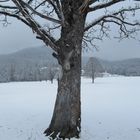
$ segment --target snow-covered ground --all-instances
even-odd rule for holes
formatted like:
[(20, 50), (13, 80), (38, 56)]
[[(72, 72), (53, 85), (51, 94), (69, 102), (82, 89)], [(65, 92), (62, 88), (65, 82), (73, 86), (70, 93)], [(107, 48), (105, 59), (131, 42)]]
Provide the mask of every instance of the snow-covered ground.
[[(98, 78), (95, 80), (95, 84), (92, 84), (90, 79), (82, 79), (82, 131), (80, 140), (140, 140), (140, 77), (106, 77), (104, 78)], [(48, 140), (48, 138), (44, 137), (43, 132), (49, 124), (52, 114), (54, 104), (56, 96), (57, 83), (52, 84), (48, 82), (15, 82), (13, 83), (4, 83), (0, 84), (0, 140)]]

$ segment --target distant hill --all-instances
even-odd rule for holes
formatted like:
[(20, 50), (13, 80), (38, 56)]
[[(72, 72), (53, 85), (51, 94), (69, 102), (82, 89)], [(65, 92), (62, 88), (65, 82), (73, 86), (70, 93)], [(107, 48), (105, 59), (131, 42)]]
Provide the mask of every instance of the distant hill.
[(129, 59), (118, 61), (111, 61), (101, 60), (100, 58), (100, 62), (104, 68), (108, 73), (115, 74), (123, 75), (128, 76), (140, 76), (140, 58), (132, 58), (134, 59)]
[[(53, 67), (51, 68), (58, 67), (58, 65), (56, 60), (52, 55), (53, 51), (51, 49), (44, 46), (40, 47), (34, 48), (29, 48), (18, 51), (14, 53), (4, 55), (0, 55), (0, 82), (19, 81), (43, 80), (47, 79), (47, 75), (45, 70), (44, 73), (40, 72), (40, 69), (43, 67)], [(130, 59), (119, 61), (109, 61), (103, 60), (99, 58), (96, 58), (101, 64), (105, 71), (106, 71), (111, 74), (125, 75), (128, 76), (140, 76), (140, 58)], [(88, 63), (89, 58), (90, 57), (82, 57), (82, 67), (86, 66), (87, 61)]]
[(0, 64), (3, 63), (10, 63), (14, 62), (19, 63), (25, 61), (35, 62), (37, 63), (41, 61), (45, 61), (45, 63), (52, 61), (57, 61), (52, 57), (52, 53), (53, 51), (49, 48), (42, 46), (41, 47), (35, 48), (28, 48), (18, 51), (14, 53), (4, 55), (0, 55)]
[(43, 47), (33, 48), (29, 48), (18, 51), (14, 53), (4, 55), (0, 55), (0, 82), (19, 81), (33, 81), (47, 79), (47, 77), (45, 77), (43, 73), (39, 72), (42, 67), (54, 67), (54, 65), (57, 65), (57, 61), (53, 58), (52, 53), (53, 52), (51, 49), (41, 46)]

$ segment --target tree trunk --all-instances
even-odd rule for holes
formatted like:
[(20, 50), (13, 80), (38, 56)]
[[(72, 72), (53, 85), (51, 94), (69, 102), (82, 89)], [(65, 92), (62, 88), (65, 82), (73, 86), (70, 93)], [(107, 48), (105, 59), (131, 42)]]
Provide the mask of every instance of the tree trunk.
[(93, 72), (92, 75), (92, 83), (94, 83), (95, 76), (95, 72)]
[[(58, 137), (63, 139), (68, 138), (77, 137), (78, 139), (81, 129), (81, 105), (80, 96), (81, 76), (81, 60), (82, 42), (84, 31), (85, 17), (87, 16), (77, 13), (76, 15), (74, 12), (74, 19), (70, 19), (72, 20), (68, 22), (67, 26), (62, 28), (61, 37), (58, 44), (59, 44), (60, 48), (58, 52), (57, 53), (57, 57), (58, 61), (62, 68), (62, 76), (58, 81), (58, 91), (53, 116), (50, 125), (48, 129), (46, 129), (44, 133), (54, 139), (54, 138), (58, 138)], [(65, 15), (65, 18), (67, 18), (67, 15)], [(63, 1), (66, 2), (68, 1)]]
[(80, 123), (81, 125), (81, 111), (80, 92), (80, 68), (81, 62), (80, 57), (79, 57), (75, 64), (76, 64), (76, 67), (69, 71), (65, 71), (65, 69), (63, 69), (63, 75), (61, 79), (58, 83), (58, 92), (56, 101), (53, 115), (51, 123), (49, 127), (45, 132), (45, 133), (53, 138), (56, 138), (57, 135), (59, 135), (59, 137), (64, 138), (79, 137), (80, 130), (81, 128)]

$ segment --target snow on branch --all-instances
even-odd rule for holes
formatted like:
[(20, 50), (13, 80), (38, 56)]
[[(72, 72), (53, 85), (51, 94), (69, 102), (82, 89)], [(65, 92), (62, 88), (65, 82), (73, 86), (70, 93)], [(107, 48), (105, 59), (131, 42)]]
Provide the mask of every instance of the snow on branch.
[(11, 0), (0, 0), (0, 2), (9, 2)]
[(136, 39), (136, 35), (139, 30), (140, 32), (140, 22), (139, 18), (134, 20), (133, 20), (137, 13), (136, 12), (140, 11), (140, 6), (138, 5), (133, 6), (135, 7), (122, 8), (117, 11), (111, 13), (110, 11), (105, 13), (104, 14), (85, 26), (85, 34), (83, 39), (83, 43), (86, 48), (90, 43), (90, 46), (92, 46), (97, 50), (98, 50), (98, 46), (95, 44), (95, 40), (100, 40), (102, 41), (104, 37), (110, 38), (110, 32), (112, 27), (114, 28), (113, 24), (114, 24), (116, 29), (118, 29), (118, 36), (114, 38), (121, 40), (125, 38), (131, 38)]
[(0, 3), (0, 8), (9, 9), (18, 9), (18, 8), (14, 6), (2, 5)]
[(56, 51), (57, 47), (55, 44), (55, 42), (54, 38), (53, 38), (49, 35), (47, 33), (39, 24), (40, 23), (37, 23), (29, 13), (28, 10), (21, 1), (15, 0), (12, 1), (15, 3), (15, 4), (19, 9), (21, 13), (26, 20), (27, 21), (29, 22), (33, 31), (36, 32), (39, 37), (48, 45), (53, 49)]
[[(19, 16), (15, 14), (10, 13), (5, 11), (0, 11), (0, 15), (4, 15), (6, 18), (6, 16), (13, 17), (19, 20), (20, 20), (28, 26), (31, 27), (31, 26), (26, 20)], [(9, 22), (5, 20), (4, 22)]]
[(123, 2), (125, 0), (111, 0), (111, 1), (100, 4), (96, 5), (97, 6), (90, 7), (88, 8), (88, 12), (91, 12), (99, 9), (106, 8), (120, 2)]
[[(55, 42), (56, 42), (55, 38), (53, 37), (52, 36), (50, 32), (48, 32), (47, 27), (50, 31), (51, 30), (57, 29), (64, 25), (64, 18), (62, 10), (61, 1), (59, 0), (42, 0), (41, 2), (36, 0), (35, 1), (33, 0), (0, 0), (0, 21), (4, 23), (2, 24), (5, 25), (9, 24), (7, 16), (8, 17), (12, 17), (17, 19), (21, 21), (33, 30), (33, 32), (37, 34), (37, 39), (40, 39), (44, 41), (46, 45), (50, 46), (55, 52), (56, 50), (57, 52), (58, 48)], [(41, 18), (46, 21), (45, 25), (41, 25), (44, 24), (38, 20), (38, 17)], [(51, 27), (49, 27), (49, 23), (52, 22)]]
[[(134, 26), (139, 25), (139, 23), (130, 23), (125, 21), (124, 13), (127, 12), (133, 12), (137, 10), (140, 10), (140, 7), (136, 7), (132, 8), (129, 7), (128, 9), (122, 9), (116, 12), (110, 14), (106, 14), (102, 16), (97, 19), (96, 19), (85, 27), (85, 31), (87, 31), (91, 28), (95, 26), (101, 22), (106, 20), (104, 19), (111, 18), (115, 18), (121, 21), (122, 23), (127, 24)], [(120, 15), (120, 18), (116, 16)]]
[(58, 24), (60, 24), (62, 23), (58, 20), (45, 15), (39, 12), (38, 12), (27, 3), (21, 0), (21, 3), (23, 3), (23, 5), (30, 9), (33, 13), (34, 14), (35, 14), (42, 18), (49, 20)]
[(99, 2), (99, 0), (90, 0), (89, 5), (90, 5), (96, 2)]
[[(140, 8), (138, 5), (132, 8), (131, 7), (127, 8), (123, 8), (117, 11), (118, 12), (109, 13), (111, 14), (106, 14), (100, 17), (89, 24), (85, 27), (85, 31), (87, 31), (92, 28), (96, 26), (101, 26), (101, 30), (105, 35), (106, 33), (106, 29), (108, 28), (109, 30), (109, 26), (110, 25), (106, 26), (107, 23), (113, 23), (117, 25), (118, 26), (119, 26), (121, 36), (119, 37), (122, 37), (122, 33), (125, 37), (127, 37), (131, 34), (135, 32), (139, 31), (140, 27), (140, 21), (135, 20), (135, 21), (130, 20), (130, 19), (125, 15), (131, 12), (133, 13), (133, 16), (135, 16), (135, 14), (136, 10), (140, 10)], [(104, 30), (105, 28), (105, 32)]]

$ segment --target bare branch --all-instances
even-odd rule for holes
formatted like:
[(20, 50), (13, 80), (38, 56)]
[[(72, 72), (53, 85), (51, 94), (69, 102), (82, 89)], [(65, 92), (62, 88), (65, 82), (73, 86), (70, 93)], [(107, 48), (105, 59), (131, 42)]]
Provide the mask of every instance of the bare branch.
[(62, 23), (58, 20), (50, 17), (42, 14), (38, 12), (34, 9), (28, 4), (25, 2), (21, 0), (21, 3), (23, 3), (23, 5), (30, 9), (33, 13), (41, 17), (42, 18), (46, 19), (50, 21), (54, 22), (58, 24), (60, 24)]
[(65, 22), (64, 17), (62, 10), (62, 8), (60, 0), (45, 0), (50, 4), (51, 4), (55, 11), (58, 17), (61, 21), (62, 26), (65, 26)]
[(99, 4), (95, 6), (88, 8), (88, 12), (90, 12), (100, 9), (106, 8), (120, 2), (125, 1), (123, 0), (111, 0), (111, 1), (101, 4)]
[(11, 0), (0, 0), (0, 2), (9, 2)]
[(55, 44), (55, 39), (53, 38), (49, 35), (48, 35), (46, 31), (42, 28), (41, 27), (31, 16), (28, 11), (26, 7), (24, 7), (23, 3), (21, 1), (17, 0), (12, 0), (19, 9), (23, 16), (24, 18), (25, 16), (26, 22), (27, 20), (29, 24), (30, 23), (32, 30), (38, 34), (38, 36), (40, 36), (44, 42), (48, 45), (54, 50), (56, 51), (57, 50), (57, 46)]
[(89, 5), (91, 5), (96, 2), (98, 1), (99, 3), (99, 0), (90, 0)]
[(29, 4), (30, 4), (34, 1), (33, 0), (29, 0), (28, 3)]
[(17, 19), (22, 21), (24, 23), (30, 27), (32, 26), (25, 20), (21, 17), (15, 14), (9, 13), (5, 11), (0, 11), (0, 14), (7, 16), (13, 17)]
[(88, 7), (90, 2), (90, 0), (84, 0), (82, 5), (80, 6), (79, 11), (80, 13), (84, 13)]
[(84, 11), (89, 12), (86, 10), (90, 7), (89, 6), (98, 1), (99, 3), (99, 0), (84, 0), (82, 5), (80, 6), (79, 11), (82, 13), (86, 12)]
[(38, 9), (40, 6), (46, 3), (46, 0), (43, 1), (34, 8), (34, 10)]
[(85, 43), (86, 41), (88, 45), (92, 46), (96, 46), (95, 42), (95, 38), (97, 40), (103, 40), (104, 37), (110, 38), (110, 34), (109, 34), (111, 30), (112, 24), (114, 24), (116, 29), (118, 29), (118, 35), (120, 36), (114, 37), (120, 40), (124, 39), (125, 38), (131, 38), (136, 39), (135, 35), (136, 35), (139, 30), (140, 32), (140, 21), (136, 20), (132, 20), (134, 19), (132, 18), (129, 18), (131, 13), (131, 16), (134, 17), (136, 16), (136, 11), (140, 10), (140, 6), (137, 4), (135, 4), (134, 7), (130, 7), (126, 8), (123, 7), (117, 11), (111, 13), (110, 11), (106, 11), (103, 16), (99, 17), (89, 24), (86, 25), (85, 28), (84, 44), (87, 44)]
[(0, 5), (0, 8), (9, 9), (18, 9), (18, 8), (14, 6), (10, 6), (6, 5), (8, 6), (4, 5)]
[[(111, 27), (111, 23), (115, 24), (118, 30), (121, 37), (124, 36), (128, 37), (127, 36), (139, 30), (140, 26), (140, 22), (132, 20), (129, 16), (126, 15), (131, 12), (132, 12), (132, 16), (135, 16), (135, 12), (136, 10), (140, 10), (140, 5), (138, 5), (134, 2), (133, 4), (135, 4), (133, 8), (130, 7), (126, 8), (123, 7), (117, 11), (113, 12), (110, 11), (112, 10), (110, 7), (116, 4), (125, 4), (124, 0), (81, 0), (77, 2), (76, 1), (76, 5), (70, 0), (63, 2), (65, 1), (59, 0), (44, 0), (40, 1), (36, 0), (11, 0), (14, 4), (10, 5), (10, 0), (0, 0), (0, 15), (4, 15), (2, 20), (1, 21), (7, 23), (5, 24), (9, 23), (7, 19), (8, 16), (16, 18), (20, 20), (30, 27), (37, 34), (37, 38), (43, 40), (46, 44), (50, 46), (56, 51), (61, 47), (57, 47), (56, 43), (57, 41), (50, 35), (54, 33), (53, 30), (60, 30), (62, 26), (63, 27), (66, 28), (68, 24), (72, 27), (71, 21), (75, 20), (73, 23), (76, 23), (76, 18), (78, 16), (87, 16), (85, 15), (89, 13), (87, 12), (97, 11), (101, 9), (107, 10), (102, 15), (102, 16), (95, 19), (90, 23), (86, 25), (84, 30), (86, 35), (84, 37), (84, 42), (88, 42), (89, 43), (93, 46), (95, 45), (93, 41), (90, 40), (102, 40), (103, 36), (109, 37), (109, 32)], [(45, 23), (39, 22), (40, 16), (44, 21), (45, 19)], [(86, 34), (88, 30), (89, 34)], [(94, 31), (97, 34), (93, 34)], [(135, 0), (133, 1), (138, 1), (139, 0)], [(50, 25), (50, 21), (52, 22)]]
[(65, 20), (64, 15), (62, 10), (62, 6), (60, 0), (56, 0), (56, 3), (59, 10), (58, 14), (60, 14), (60, 18), (63, 26), (65, 26)]
[[(116, 16), (120, 14), (122, 15), (122, 13), (127, 12), (131, 12), (136, 10), (140, 10), (140, 7), (133, 7), (135, 8), (130, 8), (122, 9), (118, 11), (111, 14), (105, 15), (102, 16), (95, 20), (91, 23), (85, 27), (85, 31), (87, 31), (91, 28), (95, 26), (105, 19), (108, 18), (112, 18), (110, 17), (114, 18), (118, 18)], [(127, 24), (134, 25), (132, 23), (125, 22), (123, 18), (121, 21), (126, 24)], [(139, 24), (137, 22), (135, 25), (134, 23), (135, 26)]]
[[(61, 15), (58, 8), (59, 8), (58, 5), (59, 7), (58, 3), (59, 4), (58, 0), (57, 0), (54, 2), (50, 1), (52, 0), (47, 0), (48, 3), (51, 4), (55, 11), (59, 19), (61, 19)], [(56, 5), (57, 3), (57, 7)], [(56, 4), (55, 5), (55, 3), (56, 3)]]

